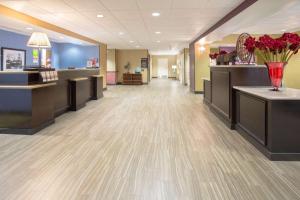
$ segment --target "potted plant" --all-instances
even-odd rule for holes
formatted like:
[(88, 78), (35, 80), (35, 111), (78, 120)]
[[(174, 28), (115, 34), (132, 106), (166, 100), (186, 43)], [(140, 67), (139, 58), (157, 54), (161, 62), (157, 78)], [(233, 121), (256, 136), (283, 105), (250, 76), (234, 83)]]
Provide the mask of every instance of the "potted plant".
[(263, 35), (257, 39), (253, 37), (248, 37), (245, 41), (244, 45), (247, 50), (252, 53), (257, 52), (258, 56), (260, 56), (264, 61), (268, 69), (269, 75), (274, 91), (278, 91), (282, 84), (282, 80), (285, 66), (291, 58), (294, 55), (298, 53), (300, 46), (300, 36), (295, 33), (284, 33), (281, 37), (277, 38), (273, 38), (268, 35)]
[(127, 70), (126, 74), (127, 72), (129, 75), (130, 71), (130, 63), (129, 62), (123, 67)]

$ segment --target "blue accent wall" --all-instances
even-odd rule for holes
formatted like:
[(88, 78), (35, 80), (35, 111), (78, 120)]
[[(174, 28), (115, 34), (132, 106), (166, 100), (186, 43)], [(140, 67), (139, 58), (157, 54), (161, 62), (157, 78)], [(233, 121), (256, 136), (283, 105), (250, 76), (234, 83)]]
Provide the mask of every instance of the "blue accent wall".
[(27, 46), (27, 41), (28, 41), (30, 36), (23, 35), (12, 32), (7, 31), (3, 30), (0, 29), (0, 48), (4, 47), (17, 49), (21, 49), (26, 50), (26, 65), (33, 65), (32, 50), (32, 48), (28, 47)]
[(67, 43), (57, 43), (54, 48), (53, 46), (52, 57), (52, 63), (54, 67), (58, 68), (63, 68), (72, 67), (81, 68), (86, 67), (87, 64), (87, 60), (93, 58), (98, 58), (99, 60), (99, 48), (96, 46), (84, 46)]
[[(99, 48), (96, 46), (86, 46), (78, 45), (67, 43), (61, 43), (51, 42), (52, 48), (51, 47), (52, 53), (52, 59), (51, 57), (52, 66), (58, 69), (61, 68), (73, 67), (80, 68), (86, 67), (87, 60), (91, 58), (99, 58)], [(5, 47), (18, 49), (22, 49), (26, 50), (26, 65), (34, 65), (32, 55), (32, 48), (26, 46), (30, 36), (20, 34), (8, 31), (2, 30), (0, 28), (0, 48)]]

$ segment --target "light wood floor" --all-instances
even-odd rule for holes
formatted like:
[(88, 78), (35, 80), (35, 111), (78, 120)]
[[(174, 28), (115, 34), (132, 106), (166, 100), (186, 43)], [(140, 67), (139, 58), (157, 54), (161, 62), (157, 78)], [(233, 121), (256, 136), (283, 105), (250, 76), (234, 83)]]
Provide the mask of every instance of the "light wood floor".
[(300, 162), (270, 162), (250, 144), (234, 131), (229, 130), (217, 119), (213, 116), (202, 102), (202, 96), (189, 93), (187, 89), (175, 81), (167, 80), (153, 80), (149, 86), (123, 86), (109, 87), (104, 99), (90, 102), (86, 107), (77, 112), (70, 112), (56, 119), (55, 124), (33, 136), (9, 135), (0, 135), (0, 199), (41, 200), (87, 199), (104, 200), (189, 200), (200, 199), (207, 200), (212, 199), (219, 200), (223, 199), (250, 200), (293, 200), (300, 199)]

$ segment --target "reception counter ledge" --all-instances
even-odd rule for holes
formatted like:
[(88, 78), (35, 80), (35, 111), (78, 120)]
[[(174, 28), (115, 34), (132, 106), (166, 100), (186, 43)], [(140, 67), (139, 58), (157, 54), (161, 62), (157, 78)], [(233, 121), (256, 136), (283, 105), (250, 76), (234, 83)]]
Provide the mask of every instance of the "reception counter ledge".
[(103, 78), (99, 74), (99, 69), (73, 69), (71, 70), (58, 70), (58, 81), (50, 83), (41, 84), (41, 78), (39, 72), (26, 72), (22, 71), (6, 72), (0, 72), (0, 133), (11, 134), (33, 134), (54, 122), (55, 117), (71, 110), (71, 99), (72, 91), (70, 87), (70, 80), (86, 80), (85, 84), (81, 84), (79, 88), (75, 88), (77, 97), (83, 105), (86, 101), (99, 98), (103, 96)]
[(300, 90), (285, 88), (278, 92), (271, 91), (271, 88), (265, 87), (238, 87), (234, 87), (235, 101), (235, 127), (238, 131), (240, 133), (266, 156), (271, 160), (300, 160)]

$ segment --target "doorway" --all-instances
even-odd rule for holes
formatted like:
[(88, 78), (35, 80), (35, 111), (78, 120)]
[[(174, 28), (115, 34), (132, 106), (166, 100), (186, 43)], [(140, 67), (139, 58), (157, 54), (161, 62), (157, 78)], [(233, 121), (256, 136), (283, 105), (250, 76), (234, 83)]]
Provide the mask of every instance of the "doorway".
[(158, 61), (158, 77), (161, 78), (168, 78), (168, 59), (166, 58), (159, 58)]

